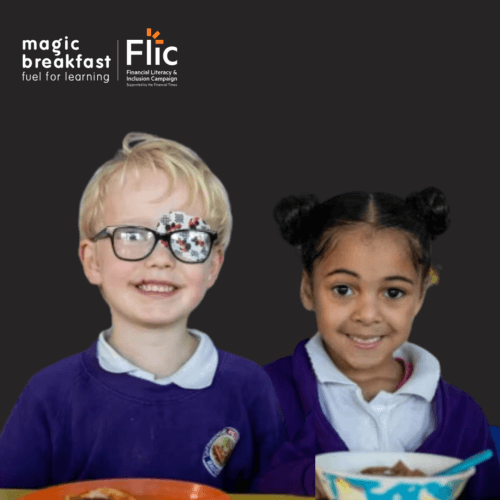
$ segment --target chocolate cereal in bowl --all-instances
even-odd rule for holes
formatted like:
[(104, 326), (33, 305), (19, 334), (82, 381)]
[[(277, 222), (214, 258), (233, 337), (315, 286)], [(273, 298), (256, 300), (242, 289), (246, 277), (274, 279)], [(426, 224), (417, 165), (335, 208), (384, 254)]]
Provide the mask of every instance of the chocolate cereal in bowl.
[(475, 474), (476, 469), (472, 468), (464, 472), (447, 476), (433, 476), (437, 473), (461, 462), (459, 459), (440, 455), (403, 452), (335, 452), (317, 455), (315, 461), (317, 482), (317, 490), (330, 500), (451, 500), (458, 499), (469, 478)]

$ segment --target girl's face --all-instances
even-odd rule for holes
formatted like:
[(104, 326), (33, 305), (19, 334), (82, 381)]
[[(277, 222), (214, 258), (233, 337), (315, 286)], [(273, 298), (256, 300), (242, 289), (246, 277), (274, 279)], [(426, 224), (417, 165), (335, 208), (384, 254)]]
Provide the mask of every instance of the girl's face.
[(376, 230), (367, 226), (358, 226), (343, 233), (333, 240), (332, 246), (321, 259), (316, 260), (311, 277), (304, 272), (301, 287), (301, 299), (306, 309), (315, 311), (318, 329), (323, 339), (327, 351), (338, 368), (345, 373), (355, 371), (376, 372), (389, 367), (393, 362), (392, 353), (403, 343), (408, 340), (413, 321), (423, 302), (423, 295), (420, 276), (412, 262), (409, 245), (405, 234), (395, 229)]

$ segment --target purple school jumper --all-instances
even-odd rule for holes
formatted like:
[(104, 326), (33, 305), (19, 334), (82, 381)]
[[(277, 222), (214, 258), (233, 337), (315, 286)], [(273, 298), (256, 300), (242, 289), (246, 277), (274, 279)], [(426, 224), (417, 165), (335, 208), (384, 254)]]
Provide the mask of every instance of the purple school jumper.
[(293, 356), (282, 358), (264, 367), (270, 376), (277, 393), (283, 414), (287, 433), (288, 442), (276, 453), (267, 472), (257, 480), (257, 489), (262, 492), (314, 496), (315, 492), (314, 461), (314, 456), (319, 453), (315, 437), (315, 415), (320, 409), (316, 385), (316, 379), (307, 354), (303, 345), (308, 341), (303, 341), (297, 347)]
[[(324, 416), (319, 403), (316, 377), (304, 346), (307, 340), (299, 343), (293, 355), (279, 360), (265, 367), (269, 374), (277, 391), (287, 428), (289, 442), (279, 450), (273, 459), (270, 471), (260, 479), (260, 487), (277, 492), (314, 495), (314, 475), (313, 470), (314, 454), (336, 451), (348, 451), (348, 448)], [(436, 429), (415, 452), (439, 454), (456, 457), (462, 459), (489, 448), (496, 454), (492, 459), (478, 466), (476, 474), (470, 479), (466, 488), (460, 497), (460, 500), (500, 499), (500, 463), (489, 428), (487, 420), (478, 404), (466, 393), (447, 383), (441, 377), (433, 401), (436, 420)], [(312, 414), (314, 418), (314, 426), (310, 424)], [(288, 485), (292, 485), (289, 489), (280, 487)]]
[[(80, 480), (129, 477), (166, 478), (191, 481), (209, 485), (231, 492), (247, 492), (252, 480), (269, 462), (274, 453), (285, 441), (282, 417), (275, 392), (265, 371), (252, 361), (218, 350), (219, 362), (212, 385), (200, 390), (184, 389), (172, 384), (162, 386), (125, 374), (110, 373), (101, 368), (96, 357), (96, 342), (87, 350), (65, 359), (37, 373), (30, 381), (19, 398), (0, 436), (0, 488), (34, 488)], [(234, 444), (234, 451), (226, 460)]]

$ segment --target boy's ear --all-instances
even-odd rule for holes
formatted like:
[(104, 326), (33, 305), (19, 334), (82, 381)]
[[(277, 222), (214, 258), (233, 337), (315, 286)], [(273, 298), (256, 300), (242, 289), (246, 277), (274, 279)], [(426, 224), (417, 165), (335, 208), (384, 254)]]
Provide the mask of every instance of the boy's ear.
[(314, 303), (313, 296), (311, 279), (308, 273), (303, 269), (301, 284), (300, 289), (300, 297), (303, 305), (306, 310), (310, 311), (314, 311)]
[(96, 245), (97, 244), (87, 239), (80, 241), (78, 254), (84, 270), (85, 275), (91, 284), (100, 285), (102, 281), (100, 269), (97, 259)]
[(215, 283), (217, 279), (224, 261), (224, 252), (220, 246), (215, 246), (213, 249), (213, 254), (211, 259), (209, 273), (207, 281), (207, 288), (211, 288)]

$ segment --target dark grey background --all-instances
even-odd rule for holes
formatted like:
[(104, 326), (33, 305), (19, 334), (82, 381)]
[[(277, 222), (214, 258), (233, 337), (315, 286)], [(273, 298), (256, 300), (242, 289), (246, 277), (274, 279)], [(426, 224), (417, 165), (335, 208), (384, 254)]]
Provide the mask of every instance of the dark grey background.
[[(189, 321), (191, 326), (211, 334), (217, 346), (264, 364), (292, 353), (296, 343), (316, 332), (314, 316), (302, 309), (298, 294), (301, 272), (298, 256), (281, 238), (272, 217), (273, 206), (283, 195), (315, 193), (322, 200), (340, 192), (356, 190), (383, 191), (402, 195), (434, 184), (445, 192), (451, 207), (451, 228), (434, 243), (434, 260), (442, 266), (441, 283), (430, 291), (410, 338), (439, 357), (444, 378), (473, 395), (493, 424), (500, 425), (500, 408), (496, 394), (498, 346), (497, 316), (499, 265), (497, 242), (498, 198), (498, 35), (484, 4), (472, 12), (453, 4), (453, 11), (402, 12), (390, 7), (359, 5), (351, 11), (332, 14), (310, 6), (294, 11), (253, 2), (233, 11), (232, 2), (200, 4), (181, 10), (180, 4), (161, 4), (143, 17), (127, 12), (105, 20), (97, 14), (76, 20), (35, 22), (43, 13), (33, 12), (21, 31), (13, 28), (9, 44), (6, 101), (16, 104), (15, 112), (3, 116), (11, 131), (4, 145), (4, 226), (9, 244), (3, 250), (5, 328), (2, 336), (0, 426), (5, 421), (21, 390), (35, 372), (56, 361), (86, 348), (109, 323), (109, 312), (97, 289), (86, 282), (78, 258), (78, 204), (84, 188), (96, 168), (114, 155), (127, 131), (143, 131), (174, 139), (194, 149), (223, 181), (231, 198), (235, 223), (233, 236), (219, 280)], [(116, 41), (142, 37), (147, 27), (159, 29), (168, 44), (178, 46), (178, 88), (129, 88), (114, 79), (114, 65), (109, 85), (97, 82), (49, 84), (21, 82), (21, 39), (53, 39), (68, 35), (81, 40), (82, 51), (97, 58), (110, 53), (114, 61)]]

